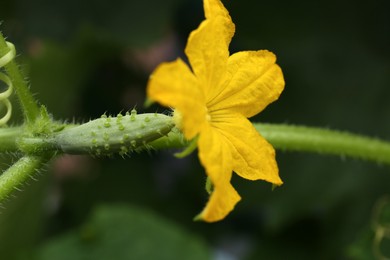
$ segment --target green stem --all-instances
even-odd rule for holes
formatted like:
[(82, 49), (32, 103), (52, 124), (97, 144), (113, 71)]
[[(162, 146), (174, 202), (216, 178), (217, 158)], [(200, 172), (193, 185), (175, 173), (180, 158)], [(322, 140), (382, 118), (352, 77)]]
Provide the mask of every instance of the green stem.
[[(37, 103), (29, 89), (27, 85), (26, 81), (23, 77), (16, 63), (12, 59), (8, 64), (4, 66), (9, 76), (12, 80), (13, 84), (25, 117), (27, 124), (34, 122), (39, 115), (40, 111)], [(0, 57), (6, 54), (10, 50), (2, 34), (0, 32)]]
[(42, 157), (29, 156), (25, 156), (20, 159), (3, 173), (0, 177), (0, 201), (2, 201), (8, 197), (14, 190), (18, 190), (22, 184), (26, 183), (28, 178), (33, 178), (33, 175), (36, 174), (36, 170), (41, 168), (48, 160)]
[(287, 125), (259, 124), (254, 124), (256, 129), (277, 149), (293, 151), (313, 152), (321, 154), (326, 154), (343, 156), (382, 163), (390, 164), (390, 142), (351, 133), (319, 128)]
[[(342, 156), (372, 161), (382, 163), (390, 164), (390, 142), (349, 133), (318, 128), (277, 124), (264, 124), (254, 123), (255, 128), (277, 149), (288, 151), (312, 152), (316, 153)], [(52, 140), (48, 136), (44, 137), (24, 138), (21, 136), (23, 129), (22, 127), (14, 127), (12, 128), (4, 128), (0, 129), (0, 152), (13, 151), (17, 151), (24, 147), (20, 145), (22, 144), (41, 148), (42, 152), (47, 151), (53, 151), (59, 148), (48, 141)], [(182, 134), (178, 130), (173, 130), (166, 136), (148, 143), (148, 147), (155, 149), (184, 148), (190, 144), (185, 140)], [(80, 150), (79, 153), (84, 153)]]
[[(281, 124), (266, 124), (254, 123), (255, 128), (277, 149), (288, 151), (313, 152), (316, 153), (342, 156), (372, 161), (380, 163), (390, 164), (390, 142), (380, 140), (350, 133), (311, 127), (285, 125)], [(170, 148), (183, 148), (189, 144), (185, 141), (181, 133), (177, 132), (171, 132), (167, 137), (163, 137), (149, 144), (155, 149)]]
[(23, 131), (23, 127), (12, 127), (8, 128), (0, 128), (0, 153), (9, 152), (14, 152), (18, 151), (17, 139), (22, 135)]

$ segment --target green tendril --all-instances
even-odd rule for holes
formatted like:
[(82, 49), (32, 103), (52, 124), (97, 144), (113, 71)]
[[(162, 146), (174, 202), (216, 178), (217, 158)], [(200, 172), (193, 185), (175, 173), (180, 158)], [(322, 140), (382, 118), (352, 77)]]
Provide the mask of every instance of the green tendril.
[[(9, 98), (13, 91), (13, 85), (11, 80), (8, 76), (8, 75), (2, 72), (0, 72), (0, 81), (4, 83), (7, 87), (5, 91), (1, 92), (0, 93), (0, 102), (5, 106), (7, 111), (4, 116), (3, 115), (0, 119), (0, 126), (4, 125), (8, 122), (11, 117), (12, 111), (12, 105), (8, 98)], [(9, 49), (9, 51), (3, 55), (0, 59), (0, 69), (1, 69), (14, 59), (15, 55), (15, 48), (13, 44), (8, 42), (6, 42), (7, 46)]]
[[(11, 93), (13, 87), (18, 101), (21, 107), (22, 112), (24, 116), (25, 122), (28, 125), (33, 125), (37, 119), (40, 115), (40, 107), (29, 89), (26, 81), (17, 64), (14, 59), (16, 54), (15, 48), (13, 44), (6, 42), (2, 34), (0, 32), (0, 69), (4, 71), (11, 80), (12, 84)], [(10, 87), (8, 84), (8, 90)]]

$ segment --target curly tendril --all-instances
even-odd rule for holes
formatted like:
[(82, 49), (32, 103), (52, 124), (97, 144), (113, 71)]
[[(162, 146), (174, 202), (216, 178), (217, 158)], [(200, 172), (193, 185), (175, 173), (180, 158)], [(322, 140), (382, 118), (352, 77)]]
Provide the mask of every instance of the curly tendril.
[[(0, 126), (4, 125), (8, 122), (11, 117), (12, 110), (12, 106), (11, 103), (8, 98), (12, 93), (13, 89), (13, 85), (11, 79), (4, 73), (0, 71), (0, 81), (4, 82), (7, 87), (6, 91), (0, 92), (0, 102), (5, 106), (7, 110), (6, 114), (2, 117), (0, 119)], [(14, 59), (16, 53), (15, 48), (13, 44), (9, 42), (6, 42), (7, 46), (8, 46), (9, 50), (6, 54), (1, 57), (0, 58), (0, 69), (5, 66), (11, 61)]]

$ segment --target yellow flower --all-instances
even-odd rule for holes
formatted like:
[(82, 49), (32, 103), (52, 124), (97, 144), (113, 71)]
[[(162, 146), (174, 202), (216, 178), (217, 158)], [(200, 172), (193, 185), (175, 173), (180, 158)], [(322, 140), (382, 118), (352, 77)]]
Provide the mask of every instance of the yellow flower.
[(228, 12), (219, 0), (204, 0), (205, 19), (196, 30), (190, 34), (185, 51), (190, 63), (190, 67), (180, 59), (173, 62), (161, 64), (152, 74), (148, 83), (147, 93), (150, 98), (164, 105), (175, 109), (175, 113), (179, 112), (181, 120), (180, 127), (186, 139), (190, 140), (197, 136), (198, 154), (201, 162), (213, 185), (213, 190), (209, 201), (204, 209), (197, 218), (210, 222), (221, 220), (231, 211), (241, 198), (230, 183), (233, 171), (243, 178), (251, 180), (264, 180), (277, 185), (282, 185), (275, 159), (275, 152), (273, 148), (255, 129), (248, 119), (262, 111), (267, 105), (278, 98), (284, 87), (283, 75), (279, 66), (275, 64), (276, 58), (272, 53), (265, 50), (239, 52), (229, 56), (228, 46), (235, 31), (235, 27)]

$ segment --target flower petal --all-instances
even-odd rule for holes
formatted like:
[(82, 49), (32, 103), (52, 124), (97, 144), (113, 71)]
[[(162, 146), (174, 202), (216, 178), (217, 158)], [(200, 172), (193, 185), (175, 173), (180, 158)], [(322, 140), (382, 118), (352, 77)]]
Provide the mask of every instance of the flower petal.
[(276, 58), (274, 54), (265, 50), (259, 51), (248, 51), (236, 53), (229, 57), (226, 79), (223, 85), (224, 90), (220, 92), (218, 96), (214, 97), (212, 100), (208, 99), (208, 106), (210, 111), (225, 109), (241, 113), (247, 117), (251, 117), (259, 113), (269, 104), (278, 99), (284, 87), (284, 80), (282, 72), (279, 66), (275, 64)]
[(206, 115), (205, 98), (201, 89), (196, 79), (186, 64), (181, 59), (177, 59), (175, 62), (164, 63), (157, 67), (150, 77), (147, 88), (147, 95), (152, 99), (166, 106), (174, 108), (178, 110), (182, 117), (181, 127), (184, 134), (187, 139), (191, 139), (200, 132), (200, 130), (206, 122)]
[(230, 181), (233, 164), (229, 144), (225, 137), (216, 129), (211, 126), (207, 124), (202, 130), (199, 137), (198, 144), (198, 152), (199, 158), (203, 166), (205, 167), (207, 175), (209, 176), (214, 186), (218, 186), (220, 184), (224, 184)]
[[(240, 176), (246, 179), (253, 180), (264, 180), (280, 186), (283, 183), (278, 174), (278, 167), (275, 158), (275, 150), (256, 130), (250, 121), (240, 114), (233, 114), (223, 115), (213, 114), (212, 117), (214, 127), (220, 129), (221, 133), (228, 139), (231, 145), (233, 164), (233, 170)], [(223, 118), (223, 120), (219, 120), (219, 117)]]
[(230, 183), (233, 165), (230, 148), (224, 137), (216, 130), (209, 126), (206, 126), (201, 133), (198, 141), (199, 157), (202, 164), (205, 167), (207, 175), (209, 176), (214, 187), (214, 190), (207, 205), (204, 210), (200, 213), (199, 217), (207, 221), (215, 221), (223, 219), (234, 207), (236, 203), (240, 200), (240, 197)]
[(223, 16), (231, 20), (231, 19), (227, 10), (224, 6), (220, 0), (204, 0), (204, 7), (205, 15), (206, 19), (210, 19), (217, 16)]
[(217, 16), (217, 17), (203, 21), (197, 29), (190, 34), (185, 51), (191, 65), (191, 67), (199, 81), (206, 96), (209, 95), (216, 95), (220, 90), (218, 87), (226, 72), (227, 64), (229, 53), (228, 47), (234, 32), (234, 25), (231, 20), (221, 16)]
[(237, 192), (230, 183), (220, 186), (215, 186), (214, 189), (206, 206), (200, 214), (195, 218), (198, 218), (208, 222), (213, 222), (221, 220), (225, 218), (234, 208), (234, 207), (241, 199)]

